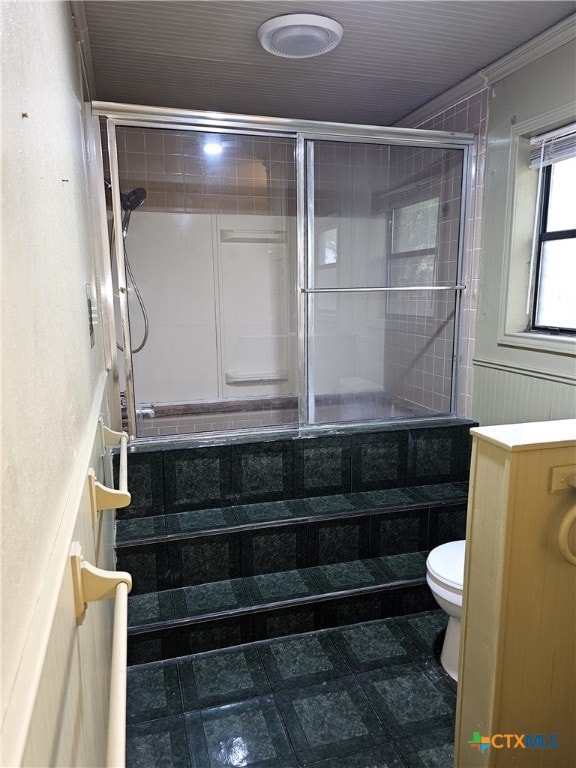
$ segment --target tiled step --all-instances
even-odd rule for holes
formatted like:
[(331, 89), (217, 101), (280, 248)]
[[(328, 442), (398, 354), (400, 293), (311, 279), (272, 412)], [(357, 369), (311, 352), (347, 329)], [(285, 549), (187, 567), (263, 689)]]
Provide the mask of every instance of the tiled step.
[[(281, 439), (265, 437), (226, 444), (192, 444), (184, 448), (182, 443), (131, 446), (128, 456), (128, 473), (132, 502), (129, 507), (118, 512), (118, 518), (123, 520), (210, 508), (222, 508), (245, 504), (382, 490), (388, 488), (414, 487), (427, 484), (455, 482), (468, 479), (471, 445), (470, 428), (478, 424), (466, 418), (434, 418), (395, 423), (370, 430), (313, 437), (298, 434)], [(118, 458), (116, 454), (114, 470), (118, 473)]]
[(446, 541), (464, 538), (467, 492), (467, 483), (455, 482), (422, 486), (326, 496), (182, 512), (130, 520), (119, 520), (116, 525), (117, 568), (131, 572), (133, 579), (133, 595), (143, 594), (263, 574), (426, 550)]
[(433, 608), (435, 603), (425, 582), (425, 566), (426, 552), (411, 552), (404, 554), (331, 564), (185, 587), (129, 597), (129, 664), (143, 663), (301, 632), (400, 615)]

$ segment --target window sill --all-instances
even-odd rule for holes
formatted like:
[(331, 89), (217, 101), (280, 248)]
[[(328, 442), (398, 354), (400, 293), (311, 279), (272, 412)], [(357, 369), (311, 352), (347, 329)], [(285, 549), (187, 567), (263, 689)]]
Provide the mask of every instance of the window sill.
[(532, 331), (528, 332), (510, 332), (502, 334), (498, 340), (499, 346), (504, 346), (535, 350), (539, 352), (546, 353), (559, 354), (572, 357), (576, 357), (576, 337), (570, 336), (553, 335)]

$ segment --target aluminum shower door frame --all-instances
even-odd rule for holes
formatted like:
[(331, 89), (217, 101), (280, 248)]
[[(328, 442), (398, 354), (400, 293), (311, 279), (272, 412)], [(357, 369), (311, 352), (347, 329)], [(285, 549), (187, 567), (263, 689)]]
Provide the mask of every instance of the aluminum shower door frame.
[[(457, 406), (461, 302), (462, 293), (466, 287), (462, 283), (462, 265), (465, 237), (466, 215), (469, 211), (475, 166), (475, 138), (474, 134), (302, 120), (174, 109), (94, 101), (92, 105), (93, 116), (106, 118), (110, 161), (114, 230), (121, 233), (122, 217), (116, 138), (116, 127), (121, 126), (272, 136), (294, 139), (296, 143), (297, 229), (297, 265), (298, 379), (299, 425), (295, 426), (265, 428), (266, 435), (298, 434), (314, 434), (329, 431), (345, 431), (372, 426), (377, 422), (314, 424), (313, 373), (311, 369), (312, 340), (311, 335), (312, 300), (315, 294), (324, 291), (313, 287), (311, 266), (314, 262), (313, 225), (314, 191), (311, 176), (314, 141), (337, 141), (463, 150), (463, 169), (457, 273), (455, 285), (430, 287), (425, 290), (455, 291), (454, 344), (452, 366), (451, 412), (455, 413)], [(124, 351), (128, 425), (131, 440), (150, 441), (136, 437), (137, 423), (125, 261), (121, 238), (115, 237), (115, 250)], [(389, 292), (399, 290), (422, 290), (422, 286), (391, 288), (382, 286), (370, 288), (342, 288), (329, 290), (336, 293)], [(170, 435), (170, 440), (195, 440), (195, 434)], [(242, 436), (262, 435), (263, 429), (242, 429)], [(219, 438), (236, 438), (237, 431), (217, 432)], [(207, 440), (206, 432), (196, 436), (199, 441)], [(120, 395), (120, 387), (117, 381), (118, 399)]]

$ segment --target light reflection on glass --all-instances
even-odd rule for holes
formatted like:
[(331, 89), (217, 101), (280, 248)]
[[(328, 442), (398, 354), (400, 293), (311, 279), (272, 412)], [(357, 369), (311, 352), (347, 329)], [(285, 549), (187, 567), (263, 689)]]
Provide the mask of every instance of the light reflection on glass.
[(248, 745), (242, 737), (235, 737), (219, 744), (220, 748), (217, 758), (220, 763), (224, 766), (229, 766), (232, 768), (242, 768), (248, 765), (247, 758), (249, 754)]
[(214, 156), (220, 155), (223, 151), (223, 148), (221, 144), (215, 141), (210, 141), (204, 145), (204, 151), (207, 155)]

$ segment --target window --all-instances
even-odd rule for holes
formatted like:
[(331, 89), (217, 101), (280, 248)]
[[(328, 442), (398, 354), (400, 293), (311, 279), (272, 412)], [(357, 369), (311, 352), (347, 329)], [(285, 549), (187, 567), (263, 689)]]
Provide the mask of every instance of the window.
[(335, 265), (338, 260), (338, 232), (337, 228), (331, 228), (319, 233), (318, 238), (317, 256), (319, 266)]
[[(388, 264), (388, 285), (396, 287), (423, 286), (434, 286), (437, 251), (437, 243), (439, 204), (439, 198), (437, 197), (393, 208), (391, 222), (391, 252)], [(402, 294), (390, 294), (388, 301), (388, 312), (394, 314), (417, 314), (429, 317), (433, 315), (433, 294), (415, 291)]]
[(555, 148), (553, 143), (537, 142), (530, 167), (538, 167), (540, 172), (540, 200), (536, 235), (534, 239), (534, 287), (532, 307), (531, 329), (540, 333), (559, 334), (576, 334), (576, 151), (576, 140), (573, 134), (561, 137), (559, 147)]
[(431, 199), (426, 199), (416, 203), (406, 205), (393, 209), (392, 216), (392, 250), (395, 254), (427, 250), (435, 250), (437, 241), (439, 197)]
[[(535, 327), (535, 308), (541, 269), (538, 261), (542, 204), (544, 199), (545, 168), (576, 156), (576, 124), (569, 125), (575, 111), (571, 101), (560, 108), (534, 115), (523, 121), (518, 121), (510, 127), (510, 143), (503, 156), (496, 152), (489, 157), (487, 175), (489, 193), (483, 197), (483, 251), (489, 256), (484, 262), (487, 282), (490, 310), (496, 306), (496, 291), (500, 292), (498, 319), (492, 316), (487, 320), (498, 324), (497, 345), (503, 349), (509, 347), (558, 356), (553, 358), (534, 356), (535, 371), (541, 365), (549, 372), (551, 363), (562, 367), (570, 357), (570, 376), (573, 377), (573, 360), (576, 356), (576, 333)], [(509, 107), (502, 104), (503, 114), (508, 114)]]

